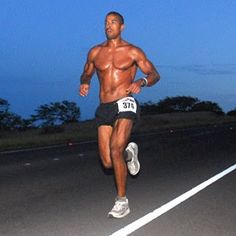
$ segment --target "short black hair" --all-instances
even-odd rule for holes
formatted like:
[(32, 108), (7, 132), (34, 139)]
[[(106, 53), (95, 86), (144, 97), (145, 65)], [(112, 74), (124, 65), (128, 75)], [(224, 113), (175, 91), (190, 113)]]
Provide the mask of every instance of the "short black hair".
[(119, 13), (115, 11), (110, 11), (112, 12), (107, 13), (106, 17), (110, 15), (116, 15), (118, 17), (121, 24), (124, 24), (124, 17)]

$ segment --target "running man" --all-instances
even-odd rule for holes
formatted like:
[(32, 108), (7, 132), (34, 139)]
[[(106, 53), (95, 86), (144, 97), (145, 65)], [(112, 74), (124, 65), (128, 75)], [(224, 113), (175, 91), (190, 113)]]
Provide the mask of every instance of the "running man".
[[(101, 160), (105, 168), (114, 168), (115, 181), (117, 190), (117, 195), (114, 206), (108, 214), (109, 217), (121, 218), (129, 214), (130, 210), (128, 200), (126, 196), (127, 167), (130, 175), (136, 175), (140, 169), (140, 164), (138, 160), (138, 147), (136, 143), (132, 142), (128, 144), (134, 122), (139, 116), (139, 105), (136, 99), (131, 95), (140, 93), (142, 87), (149, 87), (153, 85), (160, 79), (160, 75), (141, 49), (125, 41), (121, 38), (121, 34), (124, 29), (124, 21), (123, 16), (116, 12), (110, 12), (106, 15), (105, 22), (105, 27), (106, 41), (90, 49), (87, 56), (87, 60), (85, 64), (83, 72), (80, 79), (80, 87), (79, 92), (81, 96), (87, 96), (90, 88), (91, 79), (96, 70), (100, 85), (100, 90), (99, 94), (100, 100), (100, 104), (96, 111), (96, 119), (98, 130), (98, 144)], [(142, 71), (145, 77), (135, 80), (136, 72), (138, 68)]]

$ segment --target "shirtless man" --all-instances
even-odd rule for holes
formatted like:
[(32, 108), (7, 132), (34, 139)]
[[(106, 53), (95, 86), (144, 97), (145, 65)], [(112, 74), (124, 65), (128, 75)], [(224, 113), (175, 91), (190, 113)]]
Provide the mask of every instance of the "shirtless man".
[[(127, 215), (130, 211), (126, 192), (127, 166), (130, 174), (135, 175), (139, 172), (140, 166), (138, 159), (138, 147), (136, 143), (128, 143), (133, 125), (134, 121), (139, 117), (139, 107), (138, 102), (131, 95), (141, 93), (141, 88), (147, 86), (149, 87), (153, 85), (160, 79), (160, 75), (141, 49), (125, 41), (121, 37), (121, 33), (124, 28), (124, 21), (123, 16), (116, 12), (110, 12), (106, 15), (105, 24), (105, 31), (107, 39), (106, 41), (94, 47), (89, 51), (83, 73), (81, 74), (80, 95), (86, 97), (89, 91), (91, 78), (96, 70), (100, 85), (100, 104), (96, 112), (96, 120), (98, 128), (98, 144), (100, 156), (103, 164), (105, 168), (113, 168), (117, 190), (117, 195), (114, 206), (108, 214), (109, 217), (121, 218)], [(143, 78), (134, 81), (136, 72), (138, 68), (147, 76)]]

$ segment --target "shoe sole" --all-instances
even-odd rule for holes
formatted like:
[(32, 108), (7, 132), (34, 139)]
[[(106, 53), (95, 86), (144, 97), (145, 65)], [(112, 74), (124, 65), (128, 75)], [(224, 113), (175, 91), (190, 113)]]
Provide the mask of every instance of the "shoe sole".
[(130, 209), (128, 208), (122, 215), (113, 213), (111, 212), (108, 213), (108, 218), (119, 218), (117, 219), (122, 218), (126, 216), (130, 213)]
[[(138, 145), (136, 143), (132, 142), (130, 142), (127, 148), (128, 150), (130, 145), (134, 151), (134, 158), (132, 159), (135, 159), (131, 162), (136, 162), (137, 164), (137, 170), (133, 173), (129, 172), (131, 171), (128, 172), (132, 175), (137, 175), (140, 170), (140, 163), (138, 159)], [(129, 164), (131, 163), (127, 162), (128, 170), (129, 168)], [(128, 154), (129, 156), (129, 151)]]

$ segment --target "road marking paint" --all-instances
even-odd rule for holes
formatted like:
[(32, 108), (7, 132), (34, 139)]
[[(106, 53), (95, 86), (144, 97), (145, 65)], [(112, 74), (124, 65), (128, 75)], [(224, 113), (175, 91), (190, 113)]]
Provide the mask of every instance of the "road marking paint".
[(26, 163), (23, 165), (27, 166), (31, 166), (31, 163)]
[(230, 173), (236, 169), (236, 164), (233, 165), (222, 172), (216, 175), (202, 183), (188, 191), (171, 201), (158, 208), (133, 222), (117, 231), (111, 234), (110, 236), (126, 236), (130, 234), (145, 225), (149, 223), (160, 216), (178, 205), (186, 200), (199, 192), (215, 182), (226, 175)]

